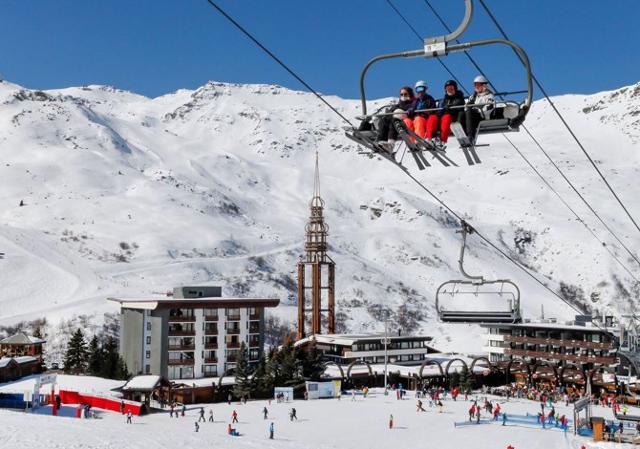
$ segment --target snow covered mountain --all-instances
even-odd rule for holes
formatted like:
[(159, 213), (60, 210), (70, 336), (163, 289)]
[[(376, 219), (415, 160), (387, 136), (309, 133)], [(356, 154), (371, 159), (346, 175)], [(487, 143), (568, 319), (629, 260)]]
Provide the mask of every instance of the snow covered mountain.
[[(341, 120), (310, 94), (269, 85), (242, 85), (211, 82), (194, 91), (184, 90), (152, 99), (107, 86), (89, 86), (36, 92), (2, 80), (0, 88), (0, 250), (7, 254), (0, 264), (0, 325), (46, 316), (50, 322), (77, 315), (99, 322), (104, 312), (115, 312), (104, 298), (114, 295), (132, 296), (165, 291), (179, 284), (208, 283), (223, 285), (225, 294), (278, 296), (283, 302), (277, 313), (292, 320), (295, 307), (295, 264), (303, 249), (304, 230), (312, 188), (315, 151), (320, 153), (321, 186), (330, 232), (331, 254), (337, 264), (337, 296), (340, 321), (351, 331), (381, 330), (380, 317), (388, 308), (395, 323), (435, 335), (437, 347), (480, 349), (477, 327), (437, 324), (434, 312), (434, 292), (442, 281), (457, 277), (459, 242), (455, 220), (396, 168), (384, 161), (359, 154), (359, 148), (343, 135)], [(603, 313), (634, 311), (640, 299), (634, 282), (536, 176), (501, 135), (482, 138), (492, 146), (479, 149), (483, 164), (469, 168), (453, 143), (449, 152), (460, 168), (433, 167), (415, 175), (487, 236), (537, 273), (551, 288)], [(554, 99), (634, 216), (640, 219), (640, 84), (615, 91), (586, 96), (568, 95)], [(634, 253), (640, 253), (638, 235), (545, 101), (537, 101), (526, 125)], [(546, 315), (568, 320), (575, 313), (476, 238), (470, 236), (467, 271), (493, 277), (511, 277), (521, 286), (525, 316), (538, 317), (542, 305)], [(589, 213), (523, 132), (510, 137), (616, 254), (640, 277), (640, 269)], [(328, 100), (350, 118), (358, 114), (358, 101), (328, 96)]]

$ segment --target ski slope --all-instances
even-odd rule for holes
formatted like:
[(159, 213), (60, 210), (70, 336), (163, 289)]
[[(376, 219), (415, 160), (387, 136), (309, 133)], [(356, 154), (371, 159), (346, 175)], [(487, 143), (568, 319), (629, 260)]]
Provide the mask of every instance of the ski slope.
[[(283, 403), (252, 401), (245, 404), (203, 404), (207, 419), (210, 408), (214, 410), (215, 423), (201, 422), (199, 432), (194, 432), (200, 405), (189, 406), (185, 417), (170, 418), (168, 412), (133, 418), (133, 424), (126, 424), (126, 417), (117, 413), (96, 411), (100, 419), (84, 420), (60, 416), (36, 415), (0, 410), (3, 431), (0, 435), (0, 446), (6, 449), (25, 449), (82, 447), (87, 449), (132, 448), (154, 449), (184, 447), (284, 448), (339, 449), (422, 447), (442, 447), (488, 449), (505, 448), (510, 444), (517, 449), (577, 449), (584, 445), (587, 449), (611, 447), (613, 443), (593, 443), (590, 438), (575, 437), (570, 429), (566, 434), (556, 427), (544, 430), (537, 426), (516, 422), (515, 416), (538, 412), (540, 408), (537, 402), (525, 400), (500, 401), (501, 408), (515, 420), (502, 427), (500, 422), (490, 422), (488, 415), (482, 415), (481, 424), (454, 427), (454, 422), (467, 422), (471, 402), (444, 400), (444, 413), (437, 413), (436, 408), (429, 408), (427, 399), (423, 401), (426, 412), (416, 412), (416, 400), (410, 391), (404, 400), (398, 401), (393, 393), (385, 397), (380, 389), (374, 389), (366, 400), (360, 396), (353, 402), (348, 394), (340, 400), (332, 399)], [(233, 409), (238, 412), (239, 423), (233, 425), (242, 436), (234, 437), (225, 434)], [(557, 403), (556, 411), (572, 420), (572, 408)], [(611, 410), (595, 406), (594, 415), (612, 419)], [(275, 440), (268, 440), (268, 426), (273, 421), (275, 430)], [(288, 415), (291, 407), (296, 407), (298, 420), (291, 422)], [(61, 413), (71, 415), (73, 410), (72, 406), (64, 406)], [(387, 428), (390, 415), (394, 416), (394, 429)], [(262, 409), (267, 406), (269, 419), (263, 420)]]
[[(445, 350), (480, 351), (478, 327), (436, 323), (433, 297), (440, 282), (460, 276), (457, 270), (459, 243), (455, 220), (407, 177), (387, 162), (358, 153), (361, 149), (343, 135), (342, 122), (310, 94), (269, 85), (246, 85), (211, 82), (195, 90), (182, 90), (153, 99), (108, 86), (85, 86), (39, 92), (2, 80), (0, 90), (0, 250), (8, 255), (0, 263), (0, 325), (44, 317), (52, 323), (46, 330), (52, 339), (58, 321), (83, 315), (96, 324), (115, 309), (104, 300), (109, 296), (135, 296), (164, 291), (181, 284), (206, 283), (223, 285), (225, 295), (280, 297), (282, 301), (276, 312), (288, 320), (295, 319), (295, 263), (302, 252), (316, 149), (320, 156), (321, 186), (330, 232), (331, 257), (337, 262), (336, 296), (340, 325), (353, 332), (381, 330), (380, 316), (388, 309), (394, 326), (435, 335), (435, 346)], [(542, 183), (501, 135), (482, 137), (490, 146), (479, 150), (483, 163), (469, 168), (453, 143), (448, 151), (460, 168), (433, 167), (418, 173), (408, 156), (404, 159), (417, 178), (506, 252), (528, 266), (551, 289), (559, 292), (561, 283), (575, 287), (578, 302), (608, 315), (635, 311), (639, 298), (632, 279)], [(640, 131), (640, 84), (587, 96), (569, 95), (553, 98), (634, 216), (640, 217), (639, 153)], [(544, 100), (534, 103), (526, 125), (629, 248), (640, 253), (640, 238)], [(471, 237), (466, 262), (468, 272), (514, 279), (522, 289), (524, 317), (537, 317), (541, 311), (565, 321), (576, 313), (478, 240)], [(604, 241), (638, 276), (640, 269), (580, 202), (523, 132), (509, 136)], [(358, 101), (328, 96), (328, 100), (349, 118), (358, 115)]]

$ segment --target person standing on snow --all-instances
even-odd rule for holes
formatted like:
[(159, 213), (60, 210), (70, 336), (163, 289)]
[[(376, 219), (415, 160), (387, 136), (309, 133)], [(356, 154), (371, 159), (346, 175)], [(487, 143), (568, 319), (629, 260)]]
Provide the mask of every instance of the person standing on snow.
[(267, 420), (268, 418), (268, 410), (266, 406), (265, 406), (262, 411), (263, 413), (264, 420)]
[(131, 424), (132, 424), (132, 415), (131, 411), (128, 411), (127, 414), (127, 419), (126, 423)]
[(214, 414), (212, 409), (210, 409), (209, 414), (209, 422), (214, 422)]
[(201, 407), (199, 412), (199, 416), (198, 421), (199, 423), (201, 419), (203, 421), (201, 422), (206, 422), (205, 415), (205, 411), (203, 407)]
[(195, 432), (197, 433), (199, 430), (199, 425), (197, 421), (195, 423), (194, 421), (195, 427)]
[(232, 415), (232, 423), (239, 423), (238, 418), (237, 419), (238, 414), (237, 414), (236, 410), (233, 410)]
[(272, 421), (269, 426), (269, 439), (274, 439), (274, 424)]
[(393, 416), (391, 413), (389, 420), (389, 429), (392, 429), (393, 428), (394, 420)]

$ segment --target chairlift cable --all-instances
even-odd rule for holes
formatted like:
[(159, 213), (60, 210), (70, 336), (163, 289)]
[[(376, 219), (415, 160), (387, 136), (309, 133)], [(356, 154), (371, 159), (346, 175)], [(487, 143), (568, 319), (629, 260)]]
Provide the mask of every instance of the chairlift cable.
[[(288, 71), (293, 76), (302, 83), (335, 113), (344, 120), (350, 122), (345, 117), (301, 78), (272, 53), (212, 0), (207, 0), (209, 3), (244, 34)], [(477, 228), (473, 227), (477, 235), (487, 244), (508, 260), (518, 267), (526, 274), (552, 294), (566, 304), (571, 308), (581, 314), (584, 312), (562, 297), (545, 284), (526, 268), (510, 256), (477, 230)], [(464, 220), (441, 199), (422, 183), (410, 172), (402, 166), (395, 164), (398, 168), (412, 180), (438, 203), (447, 210), (461, 222)], [(596, 324), (597, 327), (601, 328)]]
[[(398, 9), (392, 2), (391, 0), (385, 0), (389, 5), (404, 22), (413, 32), (422, 44), (423, 39), (417, 31), (406, 18)], [(439, 56), (435, 58), (448, 73), (457, 83), (464, 90), (467, 95), (469, 95), (469, 93), (460, 81), (449, 68), (441, 59)]]
[[(585, 148), (572, 129), (566, 121), (534, 74), (533, 79), (536, 85), (541, 91), (552, 108), (571, 135), (598, 174), (607, 187), (638, 231), (640, 231), (640, 227), (612, 187), (609, 183), (606, 178)], [(486, 4), (484, 0), (479, 0), (481, 4), (499, 31), (505, 39), (509, 39), (506, 33)]]
[(288, 72), (291, 75), (303, 85), (313, 94), (348, 124), (353, 127), (353, 123), (348, 119), (326, 100), (315, 90), (286, 64), (272, 52), (267, 48), (256, 38), (250, 33), (240, 24), (212, 0), (206, 0), (213, 7), (230, 22), (269, 56)]
[[(571, 188), (605, 228), (624, 249), (639, 266), (640, 264), (640, 259), (618, 236), (597, 212), (564, 173), (529, 130), (525, 124), (521, 125), (547, 159), (559, 173)], [(539, 172), (538, 172), (524, 155), (512, 142), (504, 133), (503, 135), (516, 150), (523, 159), (552, 190), (561, 200), (566, 206), (567, 204), (555, 189), (554, 190)], [(596, 238), (601, 243), (616, 260), (620, 264), (624, 266), (626, 271), (631, 274), (630, 269), (625, 266), (613, 253), (607, 246), (605, 242), (596, 237), (594, 233), (582, 219), (569, 207), (574, 214)], [(439, 13), (431, 4), (429, 0), (423, 0), (438, 20), (448, 32), (452, 32), (450, 28)], [(465, 55), (479, 72), (488, 79), (482, 70), (479, 65), (469, 53), (465, 51)], [(484, 3), (484, 0), (479, 0), (483, 5), (506, 40), (508, 37), (504, 32)], [(551, 105), (555, 107), (546, 93), (533, 74), (533, 79), (545, 96)], [(495, 91), (499, 90), (494, 85), (490, 83)], [(632, 275), (633, 279), (638, 280), (636, 276)]]

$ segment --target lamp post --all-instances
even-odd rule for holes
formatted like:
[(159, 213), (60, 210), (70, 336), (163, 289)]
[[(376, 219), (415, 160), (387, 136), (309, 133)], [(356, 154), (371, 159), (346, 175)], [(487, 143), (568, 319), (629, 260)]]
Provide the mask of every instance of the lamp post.
[(388, 381), (387, 382), (388, 376), (388, 345), (389, 341), (388, 334), (388, 319), (385, 319), (385, 331), (384, 338), (381, 340), (384, 345), (384, 394), (387, 395), (388, 393), (387, 389)]

